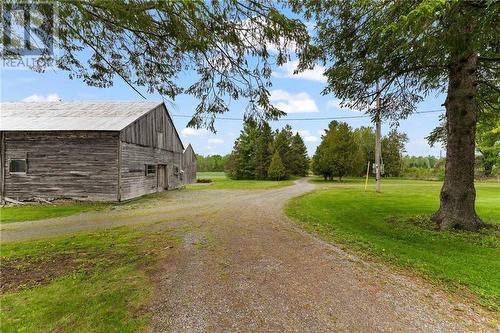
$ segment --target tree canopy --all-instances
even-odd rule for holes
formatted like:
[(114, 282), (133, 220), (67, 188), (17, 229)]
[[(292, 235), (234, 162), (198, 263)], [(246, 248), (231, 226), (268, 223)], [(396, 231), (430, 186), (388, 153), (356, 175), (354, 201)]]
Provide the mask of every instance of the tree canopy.
[[(309, 1), (291, 0), (292, 9), (305, 14), (306, 18), (315, 20), (317, 33), (313, 40), (314, 46), (301, 54), (299, 70), (309, 68), (318, 62), (327, 66), (325, 74), (329, 82), (323, 92), (327, 94), (333, 93), (351, 107), (372, 112), (377, 111), (372, 106), (377, 96), (382, 96), (382, 116), (396, 121), (407, 116), (416, 109), (416, 104), (428, 94), (437, 91), (446, 92), (450, 63), (456, 53), (467, 56), (474, 51), (478, 56), (478, 92), (476, 98), (480, 109), (498, 102), (498, 88), (500, 44), (498, 38), (498, 21), (500, 17), (500, 2), (493, 0), (412, 1), (391, 1), (387, 2), (359, 0), (351, 1)], [(380, 89), (376, 90), (376, 83), (379, 83)]]
[[(350, 107), (370, 111), (376, 118), (380, 114), (383, 118), (396, 122), (414, 112), (418, 103), (429, 93), (445, 92), (447, 154), (445, 170), (445, 178), (440, 197), (440, 209), (432, 216), (441, 229), (459, 228), (469, 230), (477, 230), (485, 225), (475, 211), (474, 169), (475, 165), (475, 131), (478, 114), (486, 108), (498, 109), (500, 62), (500, 49), (498, 25), (500, 18), (500, 2), (495, 0), (405, 1), (369, 1), (363, 0), (343, 1), (327, 0), (311, 1), (289, 0), (293, 9), (316, 23), (317, 33), (313, 40), (314, 46), (299, 55), (300, 61), (298, 71), (310, 68), (318, 62), (326, 66), (327, 87), (322, 92), (326, 94), (334, 94)], [(375, 108), (371, 107), (377, 98), (382, 102)]]
[(329, 125), (325, 135), (322, 137), (322, 141), (318, 147), (313, 158), (313, 170), (315, 174), (322, 175), (326, 179), (331, 179), (334, 177), (339, 177), (339, 179), (348, 174), (354, 174), (357, 164), (360, 160), (361, 156), (361, 152), (355, 138), (353, 131), (347, 123), (342, 122), (332, 121)]
[[(137, 87), (145, 87), (149, 93), (157, 92), (162, 96), (173, 99), (181, 93), (191, 94), (200, 101), (189, 125), (210, 127), (214, 131), (213, 121), (215, 116), (228, 111), (228, 99), (246, 98), (249, 102), (246, 111), (246, 116), (272, 119), (285, 114), (270, 103), (267, 89), (270, 85), (271, 65), (282, 64), (288, 60), (290, 50), (299, 52), (307, 48), (309, 37), (304, 24), (297, 19), (287, 18), (271, 0), (257, 1), (153, 1), (149, 0), (127, 1), (123, 0), (107, 1), (70, 1), (19, 3), (15, 2), (3, 4), (5, 11), (15, 5), (36, 7), (42, 23), (36, 33), (40, 36), (52, 36), (54, 27), (51, 17), (56, 11), (59, 23), (56, 38), (56, 47), (62, 54), (57, 58), (45, 47), (43, 56), (46, 61), (39, 62), (35, 70), (43, 72), (53, 59), (57, 67), (68, 72), (70, 78), (77, 78), (92, 86), (107, 87), (112, 85), (117, 77), (121, 78), (138, 92)], [(11, 45), (22, 44), (23, 33), (14, 31), (9, 40), (3, 40)], [(187, 74), (194, 79), (186, 86), (180, 85), (178, 77)], [(7, 52), (2, 53), (3, 58), (19, 57), (20, 53), (10, 47)]]
[(383, 137), (381, 142), (382, 148), (382, 153), (384, 165), (384, 175), (386, 176), (399, 177), (403, 170), (403, 155), (406, 151), (405, 146), (408, 141), (408, 136), (404, 133), (399, 132), (395, 129), (392, 129), (387, 135)]

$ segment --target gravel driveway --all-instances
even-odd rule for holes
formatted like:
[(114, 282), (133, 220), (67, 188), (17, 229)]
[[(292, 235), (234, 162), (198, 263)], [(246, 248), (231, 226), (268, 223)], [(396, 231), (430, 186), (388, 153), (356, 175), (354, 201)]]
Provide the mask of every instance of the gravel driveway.
[(8, 224), (2, 227), (2, 242), (111, 227), (121, 225), (146, 224), (153, 228), (164, 228), (184, 239), (183, 245), (166, 251), (172, 251), (153, 274), (157, 287), (151, 307), (152, 321), (148, 330), (152, 332), (497, 332), (493, 315), (464, 301), (461, 297), (446, 293), (419, 278), (405, 276), (383, 265), (365, 261), (302, 231), (284, 216), (282, 208), (289, 198), (312, 190), (314, 186), (300, 179), (294, 186), (265, 190), (214, 190), (182, 191), (169, 194), (166, 200), (147, 207), (131, 210), (87, 213), (65, 218), (29, 223)]

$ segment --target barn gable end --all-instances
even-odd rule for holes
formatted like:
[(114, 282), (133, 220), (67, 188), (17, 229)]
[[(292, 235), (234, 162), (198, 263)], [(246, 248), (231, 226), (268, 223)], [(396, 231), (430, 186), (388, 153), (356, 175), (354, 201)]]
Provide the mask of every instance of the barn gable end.
[(191, 145), (190, 143), (187, 148), (184, 150), (183, 155), (183, 171), (184, 173), (185, 183), (192, 183), (196, 182), (196, 175), (197, 171), (196, 156), (194, 150)]
[[(183, 185), (183, 178), (181, 173), (183, 145), (171, 118), (163, 103), (138, 119), (122, 130), (120, 134), (121, 157), (120, 190), (120, 199), (128, 199), (140, 195), (179, 187)], [(151, 172), (147, 172), (148, 165)]]

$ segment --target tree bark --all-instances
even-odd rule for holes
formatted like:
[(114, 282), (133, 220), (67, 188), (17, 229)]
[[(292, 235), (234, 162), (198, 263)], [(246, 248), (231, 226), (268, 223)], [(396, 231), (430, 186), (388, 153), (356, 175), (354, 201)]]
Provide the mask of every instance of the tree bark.
[(479, 229), (484, 225), (475, 210), (474, 166), (475, 160), (475, 135), (477, 111), (477, 105), (475, 100), (476, 90), (476, 76), (478, 56), (475, 52), (468, 55), (457, 56), (453, 59), (450, 65), (447, 97), (445, 102), (447, 121), (447, 147), (444, 184), (441, 191), (440, 200), (440, 208), (433, 216), (433, 220), (437, 222), (441, 230), (445, 230), (453, 228), (475, 231)]

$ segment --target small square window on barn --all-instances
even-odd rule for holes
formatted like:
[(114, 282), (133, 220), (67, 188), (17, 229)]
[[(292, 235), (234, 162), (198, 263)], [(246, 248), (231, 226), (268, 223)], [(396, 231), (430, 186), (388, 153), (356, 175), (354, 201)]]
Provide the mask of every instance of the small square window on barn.
[(154, 176), (156, 173), (156, 165), (147, 164), (145, 168), (146, 177), (147, 176)]
[(174, 175), (179, 175), (179, 167), (178, 166), (174, 166)]
[(11, 159), (9, 163), (9, 172), (12, 174), (26, 174), (27, 170), (27, 164), (26, 159)]

